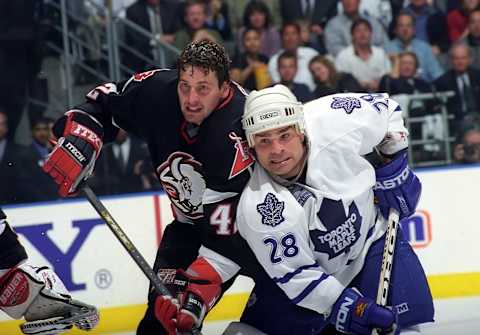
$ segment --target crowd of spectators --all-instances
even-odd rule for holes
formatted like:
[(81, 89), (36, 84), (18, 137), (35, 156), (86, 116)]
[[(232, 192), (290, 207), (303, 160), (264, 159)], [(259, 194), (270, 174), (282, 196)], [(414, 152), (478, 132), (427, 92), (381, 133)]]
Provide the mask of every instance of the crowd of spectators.
[[(410, 100), (408, 116), (424, 120), (410, 125), (413, 140), (426, 140), (415, 148), (414, 160), (440, 159), (446, 149), (443, 142), (446, 130), (442, 118), (439, 92), (453, 92), (446, 105), (449, 116), (448, 132), (457, 139), (452, 145), (453, 159), (459, 163), (480, 162), (480, 0), (122, 0), (111, 1), (113, 14), (140, 27), (145, 33), (126, 25), (121, 37), (131, 51), (121, 51), (121, 61), (131, 73), (158, 67), (161, 56), (160, 52), (165, 45), (181, 49), (191, 40), (212, 39), (224, 44), (232, 60), (231, 77), (249, 90), (260, 89), (279, 83), (288, 86), (301, 102), (306, 102), (332, 93), (347, 92), (386, 92), (392, 95), (433, 93), (431, 100)], [(40, 168), (50, 149), (48, 130), (52, 122), (43, 116), (42, 109), (26, 108), (27, 98), (34, 95), (42, 58), (44, 41), (61, 40), (59, 34), (45, 28), (45, 21), (53, 22), (59, 19), (39, 5), (59, 0), (29, 2), (0, 0), (1, 47), (0, 52), (0, 184), (0, 203), (34, 201), (55, 199), (56, 195), (48, 179), (43, 177)], [(99, 194), (124, 193), (158, 189), (146, 149), (140, 141), (121, 132), (114, 143), (106, 147), (99, 161), (91, 183)], [(68, 10), (89, 25), (73, 24), (68, 28), (86, 38), (87, 43), (103, 48), (98, 30), (106, 27), (105, 0), (66, 1)], [(28, 111), (32, 142), (28, 147), (16, 145), (13, 140), (16, 128), (24, 111)], [(105, 64), (100, 63), (99, 52), (89, 52), (87, 60), (105, 69)]]

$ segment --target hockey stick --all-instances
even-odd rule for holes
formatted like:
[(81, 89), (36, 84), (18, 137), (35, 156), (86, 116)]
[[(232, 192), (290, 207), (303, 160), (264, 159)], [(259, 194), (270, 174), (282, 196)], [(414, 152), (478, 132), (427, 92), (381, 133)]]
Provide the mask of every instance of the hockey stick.
[[(147, 262), (110, 213), (89, 186), (85, 184), (83, 190), (88, 200), (116, 237), (124, 247), (129, 254), (134, 260), (149, 280), (159, 295), (172, 297), (171, 293), (165, 286), (162, 281), (154, 272)], [(201, 335), (200, 330), (193, 328), (191, 332), (182, 334), (180, 335)]]
[(173, 297), (172, 295), (144, 258), (135, 246), (109, 212), (88, 185), (84, 185), (83, 190), (88, 200), (113, 233), (140, 268), (160, 295)]
[[(387, 230), (385, 238), (385, 244), (384, 246), (382, 262), (376, 301), (377, 305), (386, 306), (390, 282), (392, 271), (394, 254), (399, 222), (399, 213), (395, 209), (391, 208), (389, 213)], [(377, 329), (373, 329), (372, 335), (377, 335), (379, 334)]]

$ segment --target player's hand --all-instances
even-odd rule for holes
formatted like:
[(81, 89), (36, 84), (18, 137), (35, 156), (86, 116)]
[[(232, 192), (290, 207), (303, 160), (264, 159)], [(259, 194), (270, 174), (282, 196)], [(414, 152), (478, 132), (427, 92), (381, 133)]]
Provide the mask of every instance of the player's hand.
[(93, 171), (95, 162), (100, 152), (102, 145), (103, 130), (101, 125), (94, 119), (88, 115), (80, 111), (70, 111), (55, 124), (54, 129), (58, 131), (59, 138), (57, 143), (45, 162), (43, 170), (50, 175), (59, 186), (59, 194), (63, 197), (74, 194), (77, 190), (78, 185), (89, 177)]
[(374, 327), (385, 332), (389, 331), (394, 327), (395, 315), (390, 309), (378, 305), (370, 298), (362, 296), (356, 289), (346, 288), (333, 306), (330, 321), (335, 327), (337, 331), (348, 334), (370, 335)]
[(179, 304), (177, 300), (170, 297), (164, 296), (158, 296), (155, 302), (155, 313), (156, 317), (160, 322), (166, 331), (168, 335), (177, 335), (177, 316), (179, 309)]
[(169, 282), (164, 282), (169, 286), (172, 291), (177, 293), (178, 301), (168, 297), (158, 296), (155, 302), (155, 314), (158, 319), (170, 334), (176, 334), (170, 332), (174, 329), (181, 333), (187, 333), (193, 330), (201, 327), (204, 318), (206, 314), (214, 305), (221, 293), (221, 286), (199, 278), (191, 276), (181, 270), (177, 270), (173, 283), (177, 286), (176, 289), (172, 290)]
[(48, 267), (33, 267), (27, 264), (23, 264), (10, 270), (0, 278), (0, 308), (11, 317), (17, 319), (24, 317), (26, 321), (20, 327), (24, 334), (58, 334), (63, 333), (75, 326), (82, 330), (89, 330), (94, 328), (99, 320), (98, 312), (95, 307), (72, 299), (59, 277)]
[(376, 183), (374, 189), (375, 198), (383, 216), (388, 219), (389, 208), (393, 208), (397, 210), (401, 219), (410, 216), (415, 212), (421, 193), (421, 184), (418, 178), (408, 166), (407, 154), (404, 149), (396, 155), (392, 161), (376, 169)]

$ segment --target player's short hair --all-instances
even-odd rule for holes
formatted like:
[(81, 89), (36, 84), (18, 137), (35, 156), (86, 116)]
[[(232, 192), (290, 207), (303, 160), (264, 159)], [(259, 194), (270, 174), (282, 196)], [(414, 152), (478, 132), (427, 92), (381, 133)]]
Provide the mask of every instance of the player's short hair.
[(225, 82), (230, 80), (229, 72), (230, 60), (226, 51), (223, 46), (210, 40), (203, 40), (189, 43), (182, 52), (177, 61), (177, 68), (180, 76), (180, 71), (185, 71), (188, 66), (204, 68), (206, 75), (209, 71), (213, 71), (216, 75), (220, 86)]

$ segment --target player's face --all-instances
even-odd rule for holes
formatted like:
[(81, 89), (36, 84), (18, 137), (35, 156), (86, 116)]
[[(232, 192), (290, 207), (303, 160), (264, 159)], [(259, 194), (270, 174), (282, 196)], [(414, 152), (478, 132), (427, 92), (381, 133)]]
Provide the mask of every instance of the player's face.
[(296, 177), (300, 172), (305, 158), (304, 135), (299, 134), (293, 126), (288, 127), (280, 128), (264, 132), (254, 135), (254, 148), (258, 162), (271, 174), (286, 178)]
[(196, 67), (187, 67), (180, 72), (179, 82), (177, 87), (182, 113), (187, 121), (194, 124), (199, 125), (203, 122), (220, 103), (224, 99), (229, 95), (229, 86), (226, 81), (219, 87), (218, 79), (213, 71), (206, 72), (204, 68)]

